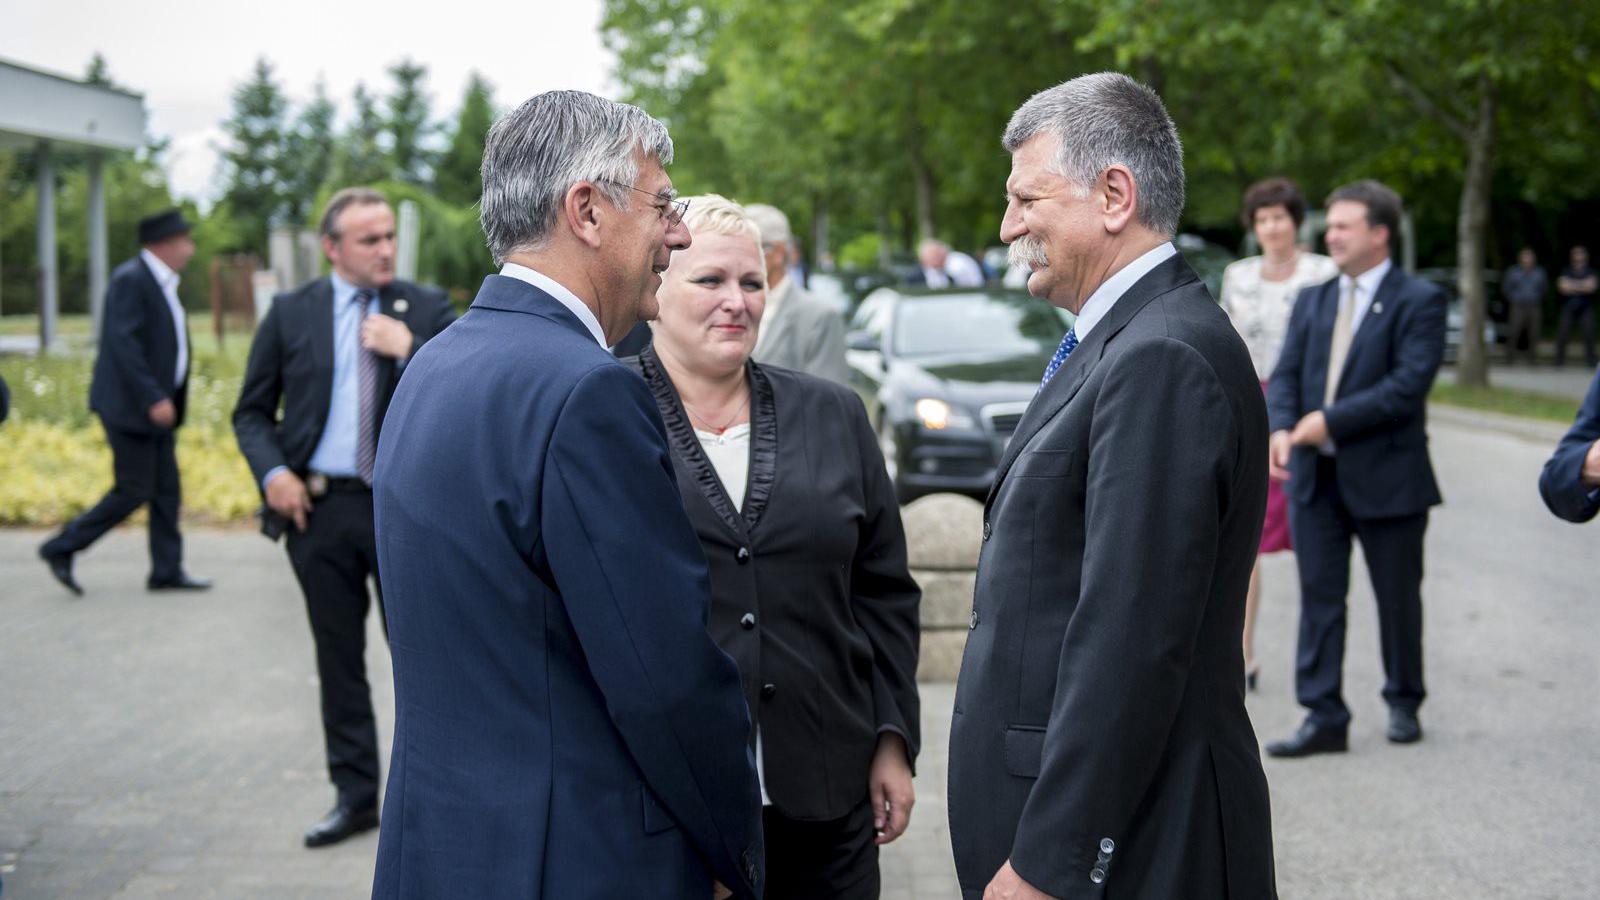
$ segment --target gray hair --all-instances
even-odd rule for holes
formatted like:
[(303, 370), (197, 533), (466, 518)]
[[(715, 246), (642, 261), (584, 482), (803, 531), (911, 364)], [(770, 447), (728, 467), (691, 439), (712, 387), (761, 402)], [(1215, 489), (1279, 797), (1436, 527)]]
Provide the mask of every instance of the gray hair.
[(388, 204), (387, 196), (375, 189), (366, 187), (348, 187), (339, 190), (329, 198), (320, 221), (320, 234), (334, 241), (338, 241), (341, 236), (338, 220), (343, 211), (352, 205), (365, 205)]
[(567, 191), (580, 181), (589, 181), (619, 209), (627, 210), (640, 171), (638, 154), (656, 159), (664, 168), (673, 160), (673, 144), (665, 126), (639, 108), (578, 91), (551, 91), (534, 96), (496, 122), (487, 134), (481, 172), (480, 222), (490, 250), (497, 265), (514, 253), (540, 249), (554, 228)]
[(764, 251), (775, 246), (788, 246), (792, 241), (792, 233), (788, 217), (780, 210), (768, 204), (750, 204), (743, 207), (745, 213), (756, 225), (761, 235), (761, 243)]
[(1035, 94), (1014, 113), (1004, 133), (1003, 147), (1012, 154), (1036, 134), (1047, 134), (1059, 140), (1054, 170), (1085, 195), (1108, 168), (1122, 164), (1132, 173), (1137, 193), (1137, 220), (1162, 236), (1175, 235), (1184, 204), (1185, 189), (1181, 143), (1175, 126), (1159, 96), (1148, 87), (1121, 73), (1105, 72), (1081, 76)]

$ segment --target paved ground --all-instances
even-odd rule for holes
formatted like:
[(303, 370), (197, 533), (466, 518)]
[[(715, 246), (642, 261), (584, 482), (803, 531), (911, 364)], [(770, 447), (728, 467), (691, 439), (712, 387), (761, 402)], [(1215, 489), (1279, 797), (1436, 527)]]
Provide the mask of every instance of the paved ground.
[[(142, 534), (119, 531), (80, 561), (89, 598), (70, 600), (32, 557), (39, 533), (0, 531), (0, 866), (6, 898), (263, 897), (360, 898), (368, 888), (376, 839), (370, 835), (329, 850), (305, 851), (299, 831), (332, 801), (322, 772), (310, 638), (282, 551), (246, 532), (202, 532), (188, 538), (193, 569), (218, 579), (222, 589), (205, 596), (177, 597), (126, 589), (144, 577)], [(1269, 764), (1280, 889), (1284, 898), (1595, 898), (1600, 889), (1600, 673), (1596, 649), (1600, 611), (1590, 579), (1600, 527), (1580, 528), (1555, 521), (1540, 506), (1533, 483), (1557, 428), (1516, 434), (1468, 427), (1457, 416), (1432, 428), (1446, 500), (1429, 531), (1427, 740), (1412, 748), (1385, 744), (1372, 602), (1363, 580), (1353, 599), (1346, 686), (1356, 716), (1349, 756)], [(950, 687), (925, 687), (925, 738), (913, 831), (884, 855), (886, 898), (955, 898), (942, 799)], [(1290, 690), (1295, 614), (1292, 560), (1270, 559), (1259, 646), (1266, 668), (1251, 711), (1264, 739), (1283, 735), (1299, 721)], [(387, 731), (392, 697), (382, 644), (369, 656), (381, 721)]]

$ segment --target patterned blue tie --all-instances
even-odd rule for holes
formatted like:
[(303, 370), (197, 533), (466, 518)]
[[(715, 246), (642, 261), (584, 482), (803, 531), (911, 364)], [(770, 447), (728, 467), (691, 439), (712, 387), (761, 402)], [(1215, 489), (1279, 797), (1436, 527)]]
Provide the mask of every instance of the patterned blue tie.
[(1040, 383), (1041, 391), (1061, 367), (1071, 353), (1079, 344), (1074, 327), (1067, 332), (1048, 364)]

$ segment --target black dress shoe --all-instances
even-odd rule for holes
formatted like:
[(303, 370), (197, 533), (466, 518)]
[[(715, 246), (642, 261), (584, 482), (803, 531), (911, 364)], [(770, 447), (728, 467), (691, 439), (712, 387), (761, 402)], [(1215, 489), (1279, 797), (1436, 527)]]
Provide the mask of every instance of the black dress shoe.
[(1397, 708), (1391, 708), (1387, 737), (1390, 743), (1407, 744), (1418, 742), (1422, 739), (1422, 729), (1415, 713)]
[(1323, 753), (1342, 753), (1348, 751), (1347, 727), (1318, 726), (1307, 719), (1294, 735), (1287, 739), (1267, 744), (1266, 751), (1269, 756), (1280, 758), (1297, 758)]
[(147, 581), (147, 589), (151, 591), (166, 591), (171, 590), (200, 591), (209, 590), (212, 586), (211, 580), (192, 576), (186, 573), (181, 573), (174, 578), (158, 580), (152, 579)]
[(41, 549), (40, 556), (45, 561), (56, 580), (77, 596), (83, 596), (84, 592), (80, 585), (76, 582), (72, 569), (73, 554), (69, 553), (48, 553)]
[(335, 806), (325, 818), (315, 824), (305, 833), (304, 842), (306, 847), (313, 848), (326, 846), (338, 843), (356, 834), (376, 828), (379, 823), (376, 807), (368, 807), (359, 810), (344, 806)]

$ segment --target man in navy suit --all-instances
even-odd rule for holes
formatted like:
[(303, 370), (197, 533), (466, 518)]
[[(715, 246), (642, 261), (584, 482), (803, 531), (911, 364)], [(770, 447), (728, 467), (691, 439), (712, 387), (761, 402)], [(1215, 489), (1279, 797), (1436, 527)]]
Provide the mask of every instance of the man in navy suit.
[(1596, 374), (1573, 425), (1562, 439), (1542, 471), (1539, 483), (1541, 496), (1552, 513), (1567, 521), (1582, 523), (1592, 520), (1600, 510), (1600, 374)]
[(175, 451), (176, 431), (184, 419), (191, 351), (185, 314), (177, 293), (180, 274), (197, 249), (180, 210), (173, 209), (147, 217), (138, 223), (140, 254), (115, 268), (108, 289), (88, 405), (101, 419), (113, 455), (114, 485), (97, 505), (69, 522), (60, 533), (42, 545), (39, 552), (58, 581), (75, 595), (84, 593), (73, 575), (73, 558), (142, 506), (149, 506), (148, 532), (151, 567), (146, 586), (151, 590), (204, 590), (210, 582), (188, 575), (182, 565), (182, 542), (178, 527), (181, 492)]
[(1377, 181), (1363, 180), (1334, 191), (1327, 200), (1327, 245), (1341, 276), (1302, 291), (1293, 310), (1281, 356), (1269, 382), (1270, 454), (1273, 477), (1288, 480), (1291, 525), (1303, 591), (1296, 680), (1298, 698), (1309, 714), (1293, 737), (1267, 745), (1270, 756), (1293, 757), (1346, 750), (1350, 713), (1341, 692), (1351, 538), (1361, 541), (1377, 602), (1391, 743), (1413, 743), (1423, 736), (1416, 714), (1424, 698), (1421, 595), (1424, 537), (1430, 508), (1442, 502), (1428, 453), (1425, 425), (1426, 398), (1442, 359), (1447, 302), (1439, 289), (1394, 267), (1388, 247), (1403, 214), (1399, 195)]
[(665, 127), (638, 109), (576, 91), (538, 94), (494, 125), (486, 140), (480, 220), (501, 273), (488, 277), (466, 315), (416, 354), (393, 396), (379, 445), (375, 485), (376, 526), (395, 674), (396, 725), (373, 897), (678, 897), (760, 896), (763, 859), (758, 788), (738, 670), (708, 635), (709, 587), (705, 558), (681, 504), (663, 426), (645, 383), (606, 351), (640, 320), (655, 317), (659, 274), (690, 238), (666, 171), (673, 149)]

